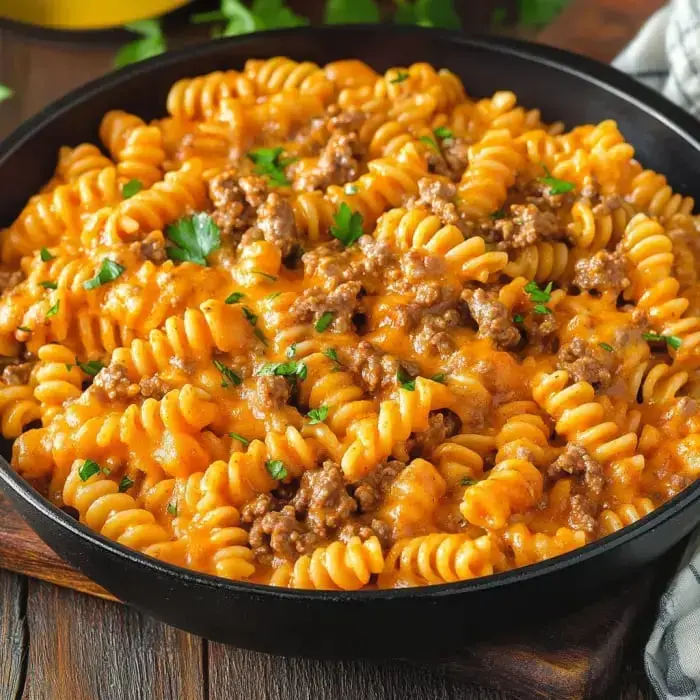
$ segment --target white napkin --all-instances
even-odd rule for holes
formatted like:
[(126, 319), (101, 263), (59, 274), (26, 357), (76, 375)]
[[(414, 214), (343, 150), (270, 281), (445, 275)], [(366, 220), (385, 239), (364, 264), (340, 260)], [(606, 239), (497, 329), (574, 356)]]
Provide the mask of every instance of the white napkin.
[[(665, 700), (691, 700), (700, 698), (700, 530), (691, 539), (678, 572), (661, 599), (659, 615), (645, 650), (645, 664), (648, 677), (659, 696)], [(634, 39), (614, 61), (613, 65), (660, 92), (695, 116), (700, 116), (700, 0), (673, 0), (652, 16)]]

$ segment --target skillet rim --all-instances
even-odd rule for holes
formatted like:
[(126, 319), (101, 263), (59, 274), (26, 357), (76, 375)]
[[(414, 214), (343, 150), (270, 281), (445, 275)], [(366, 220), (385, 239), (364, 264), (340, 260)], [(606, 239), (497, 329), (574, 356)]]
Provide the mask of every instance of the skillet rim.
[[(245, 594), (286, 600), (356, 602), (383, 600), (436, 599), (492, 589), (507, 588), (522, 581), (532, 581), (600, 556), (646, 534), (700, 500), (700, 479), (648, 515), (617, 532), (564, 555), (532, 565), (471, 580), (428, 586), (381, 590), (337, 591), (287, 589), (261, 584), (231, 580), (190, 570), (154, 559), (106, 538), (90, 529), (53, 505), (12, 469), (7, 460), (0, 455), (0, 483), (18, 499), (79, 542), (85, 553), (93, 546), (105, 550), (105, 554), (129, 562), (145, 572), (156, 572), (191, 587), (210, 589), (225, 589), (233, 594)], [(458, 49), (465, 45), (552, 67), (565, 74), (582, 79), (625, 100), (636, 108), (651, 115), (700, 153), (700, 122), (661, 95), (610, 66), (574, 53), (528, 41), (489, 36), (465, 35), (454, 31), (382, 24), (382, 31), (397, 35), (404, 34), (429, 35)], [(254, 38), (266, 38), (272, 44), (277, 36), (306, 35), (310, 39), (319, 34), (376, 33), (377, 25), (358, 24), (323, 27), (305, 27), (268, 31), (204, 42), (137, 63), (100, 77), (67, 93), (24, 122), (0, 143), (0, 165), (27, 141), (38, 136), (42, 128), (67, 111), (128, 81), (133, 76), (151, 72), (158, 67), (182, 63), (228, 45), (244, 44)]]

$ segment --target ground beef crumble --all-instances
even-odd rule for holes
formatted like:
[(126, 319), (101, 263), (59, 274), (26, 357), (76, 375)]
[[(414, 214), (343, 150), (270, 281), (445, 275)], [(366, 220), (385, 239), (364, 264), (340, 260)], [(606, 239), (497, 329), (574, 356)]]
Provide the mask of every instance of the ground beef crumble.
[(20, 270), (15, 270), (15, 271), (4, 269), (0, 269), (0, 294), (9, 289), (13, 288), (22, 282), (24, 278), (24, 273)]
[(557, 355), (557, 368), (567, 371), (574, 382), (584, 381), (590, 383), (597, 389), (604, 389), (609, 387), (613, 379), (616, 360), (615, 354), (607, 351), (599, 346), (590, 344), (580, 337), (576, 337), (572, 341), (561, 346)]
[(294, 301), (289, 310), (290, 315), (300, 323), (309, 323), (318, 321), (323, 314), (329, 312), (333, 314), (332, 329), (338, 332), (347, 332), (353, 329), (352, 317), (356, 310), (361, 289), (361, 283), (356, 281), (342, 283), (328, 294), (320, 287), (308, 288)]
[(497, 347), (506, 349), (514, 347), (520, 343), (521, 337), (520, 332), (511, 319), (509, 311), (502, 303), (498, 301), (494, 292), (478, 289), (465, 289), (462, 293), (462, 298), (467, 304), (472, 317), (479, 327), (478, 337), (491, 339)]
[(497, 243), (497, 248), (501, 250), (510, 250), (523, 248), (542, 240), (560, 240), (564, 238), (566, 233), (555, 213), (541, 210), (535, 204), (516, 204), (512, 205), (506, 217), (493, 221), (488, 239)]
[(119, 363), (113, 363), (108, 366), (101, 369), (94, 379), (92, 387), (108, 400), (115, 400), (132, 397), (135, 393), (134, 388), (134, 383), (129, 379), (128, 370), (125, 366)]
[(562, 453), (552, 462), (547, 471), (547, 477), (555, 479), (564, 474), (572, 475), (589, 490), (592, 494), (599, 495), (603, 489), (604, 483), (603, 469), (599, 462), (591, 457), (585, 448), (575, 443), (568, 443)]
[(28, 362), (22, 362), (18, 361), (5, 365), (2, 371), (2, 380), (5, 384), (10, 386), (25, 385), (29, 383), (30, 375), (35, 363), (34, 361)]
[(378, 508), (391, 486), (397, 475), (405, 468), (405, 464), (396, 460), (391, 460), (380, 464), (354, 486), (353, 495), (358, 504), (360, 512), (365, 513), (371, 512)]
[(428, 419), (429, 424), (426, 430), (412, 434), (406, 445), (408, 453), (412, 459), (419, 457), (429, 459), (435, 449), (447, 439), (459, 433), (461, 426), (461, 421), (457, 415), (448, 409), (431, 413)]
[(460, 180), (468, 164), (468, 152), (469, 146), (468, 142), (460, 138), (449, 138), (443, 140), (437, 150), (431, 148), (427, 154), (427, 162), (429, 171), (436, 174), (447, 177), (456, 182)]
[(445, 224), (451, 224), (460, 229), (466, 236), (472, 232), (473, 225), (462, 218), (455, 203), (457, 189), (454, 184), (433, 178), (421, 178), (418, 182), (419, 196), (407, 202), (406, 207), (411, 208), (425, 206)]
[(256, 227), (262, 231), (264, 239), (272, 243), (279, 248), (283, 256), (288, 255), (297, 241), (297, 234), (295, 218), (292, 208), (288, 201), (275, 192), (271, 192), (267, 197), (265, 201), (258, 209)]
[(312, 170), (304, 171), (295, 181), (295, 188), (302, 190), (324, 189), (331, 185), (339, 185), (356, 180), (360, 173), (360, 165), (357, 157), (362, 154), (356, 133), (346, 133), (338, 132), (332, 134), (320, 153), (317, 164)]
[(619, 252), (612, 253), (602, 249), (594, 255), (577, 261), (574, 270), (573, 284), (583, 290), (596, 290), (600, 292), (611, 290), (619, 292), (629, 286), (630, 282), (626, 275), (626, 263), (625, 256)]
[(288, 402), (291, 394), (291, 389), (290, 384), (284, 377), (275, 375), (263, 375), (256, 377), (256, 382), (255, 391), (252, 398), (252, 408), (260, 415), (266, 415), (273, 411), (277, 411)]

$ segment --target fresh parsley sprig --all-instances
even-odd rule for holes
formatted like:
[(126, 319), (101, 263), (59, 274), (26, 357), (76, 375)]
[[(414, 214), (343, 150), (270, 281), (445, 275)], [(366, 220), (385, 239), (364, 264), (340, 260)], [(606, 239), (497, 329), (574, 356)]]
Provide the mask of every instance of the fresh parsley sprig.
[(286, 186), (291, 184), (283, 169), (295, 161), (297, 158), (281, 158), (284, 149), (281, 147), (273, 148), (261, 148), (247, 153), (247, 157), (255, 164), (254, 173), (266, 176), (271, 184), (278, 186)]
[(240, 385), (242, 381), (240, 376), (220, 361), (214, 358), (213, 363), (215, 367), (221, 374), (223, 379), (221, 385), (224, 388), (228, 388), (231, 386), (236, 386)]
[(551, 299), (551, 295), (553, 284), (550, 280), (544, 289), (540, 289), (535, 281), (530, 281), (524, 288), (525, 292), (529, 295), (530, 301), (534, 303), (533, 310), (535, 313), (544, 315), (553, 313), (551, 309), (544, 304), (548, 303)]
[(306, 379), (308, 372), (307, 366), (303, 362), (293, 361), (287, 362), (266, 362), (258, 371), (258, 376), (272, 375), (285, 377), (291, 380), (302, 380)]
[(309, 424), (314, 425), (323, 422), (328, 417), (329, 409), (327, 405), (323, 405), (315, 409), (310, 410), (307, 415), (309, 419)]
[(331, 227), (330, 231), (331, 235), (348, 247), (358, 240), (363, 235), (363, 217), (361, 213), (357, 212), (353, 212), (346, 202), (342, 202), (333, 218), (334, 223)]
[(545, 177), (539, 178), (539, 181), (548, 186), (551, 194), (556, 195), (564, 194), (574, 190), (575, 184), (569, 181), (559, 179), (553, 176), (546, 166), (543, 163), (542, 166), (545, 172)]
[(102, 262), (101, 266), (97, 274), (92, 279), (88, 280), (83, 283), (83, 288), (87, 290), (91, 290), (115, 280), (125, 272), (126, 268), (118, 263), (106, 257)]
[(288, 472), (282, 460), (269, 460), (265, 462), (265, 466), (268, 472), (273, 479), (280, 480), (284, 479), (288, 476)]
[(335, 312), (329, 311), (325, 311), (319, 318), (315, 323), (314, 327), (317, 332), (324, 332), (330, 325), (332, 323), (335, 316)]
[(679, 350), (682, 344), (682, 340), (680, 337), (671, 335), (662, 335), (651, 332), (646, 332), (642, 334), (645, 341), (652, 342), (665, 342), (670, 347), (676, 350)]
[(159, 19), (145, 19), (124, 25), (124, 28), (142, 37), (121, 47), (114, 58), (114, 66), (118, 68), (164, 53), (167, 49), (166, 42)]
[(219, 228), (212, 218), (206, 212), (200, 212), (180, 219), (166, 228), (166, 236), (174, 245), (166, 248), (167, 255), (171, 259), (182, 262), (188, 261), (207, 267), (207, 256), (220, 248), (221, 241)]

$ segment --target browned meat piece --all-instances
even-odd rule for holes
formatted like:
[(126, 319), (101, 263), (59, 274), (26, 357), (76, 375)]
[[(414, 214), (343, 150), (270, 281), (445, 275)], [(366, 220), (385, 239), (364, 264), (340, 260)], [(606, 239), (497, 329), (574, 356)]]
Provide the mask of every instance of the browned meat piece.
[(564, 207), (570, 207), (573, 203), (577, 195), (576, 191), (574, 190), (561, 194), (553, 194), (549, 185), (539, 179), (531, 179), (529, 176), (523, 175), (516, 178), (516, 182), (512, 190), (515, 195), (516, 201), (521, 201), (523, 198), (526, 203), (533, 204), (539, 209), (543, 211), (554, 210)]
[(241, 521), (248, 524), (254, 522), (255, 520), (276, 509), (278, 505), (275, 498), (270, 493), (262, 493), (257, 495), (254, 499), (248, 502), (242, 507), (240, 512), (241, 516)]
[(584, 258), (576, 262), (573, 283), (583, 290), (596, 290), (601, 291), (614, 290), (619, 292), (629, 286), (630, 282), (626, 275), (626, 259), (624, 255), (618, 252), (612, 253), (602, 249), (592, 257)]
[(357, 521), (349, 522), (339, 531), (338, 536), (339, 540), (347, 543), (352, 537), (359, 537), (364, 541), (374, 536), (378, 538), (384, 550), (388, 549), (392, 543), (392, 529), (390, 525), (381, 520), (375, 518), (371, 520), (369, 525)]
[(264, 203), (268, 195), (268, 183), (265, 177), (257, 175), (250, 175), (239, 178), (238, 185), (242, 191), (246, 202), (252, 207), (256, 209)]
[(94, 380), (92, 386), (105, 398), (112, 400), (127, 398), (134, 396), (138, 391), (138, 387), (132, 383), (128, 376), (128, 371), (126, 367), (119, 363), (113, 363), (99, 371)]
[(358, 143), (356, 134), (339, 132), (331, 135), (327, 143), (321, 152), (316, 165), (313, 169), (303, 173), (296, 181), (295, 186), (300, 189), (305, 190), (325, 189), (331, 185), (340, 185), (357, 179), (360, 171), (360, 165), (358, 161)]
[(444, 257), (431, 255), (419, 250), (411, 250), (402, 256), (400, 262), (402, 271), (405, 277), (406, 282), (410, 285), (421, 280), (440, 277), (445, 271), (445, 266)]
[(158, 375), (157, 374), (152, 376), (142, 378), (139, 383), (140, 394), (145, 398), (152, 398), (159, 400), (165, 396), (171, 388), (169, 384)]
[(569, 527), (575, 530), (581, 530), (590, 534), (594, 533), (597, 527), (597, 521), (595, 516), (598, 511), (594, 502), (584, 494), (575, 494), (570, 497), (568, 523)]
[(454, 201), (458, 190), (454, 184), (432, 178), (422, 178), (418, 181), (419, 195), (416, 200), (407, 203), (408, 207), (425, 206), (445, 224), (451, 224), (457, 226), (466, 235), (472, 231), (469, 223), (462, 220), (456, 205)]
[(558, 361), (557, 367), (568, 372), (573, 381), (577, 382), (581, 381), (588, 382), (598, 389), (604, 389), (610, 386), (614, 375), (614, 369), (616, 362), (616, 355), (598, 346), (589, 345), (582, 337), (576, 337), (572, 341), (560, 347), (557, 357)]
[(18, 285), (24, 278), (24, 273), (20, 270), (14, 270), (0, 269), (0, 293), (2, 293), (9, 289), (11, 289)]
[(278, 511), (270, 511), (254, 520), (250, 528), (249, 537), (250, 545), (257, 559), (262, 563), (270, 565), (274, 556), (288, 560), (295, 560), (299, 555), (309, 553), (315, 549), (319, 544), (318, 536), (313, 532), (309, 532), (303, 523), (297, 521), (295, 508), (288, 504)]
[(547, 471), (547, 476), (555, 479), (564, 474), (575, 476), (579, 482), (586, 486), (591, 493), (597, 495), (601, 493), (604, 485), (603, 467), (589, 455), (585, 448), (575, 443), (568, 443), (563, 453), (552, 462)]
[(289, 310), (292, 317), (300, 323), (309, 323), (318, 321), (323, 314), (329, 312), (333, 314), (332, 327), (338, 332), (346, 332), (352, 329), (352, 317), (355, 312), (359, 294), (361, 290), (361, 282), (344, 282), (328, 294), (321, 288), (315, 287), (304, 290), (303, 294), (296, 299)]
[(412, 459), (419, 457), (429, 459), (435, 449), (447, 439), (457, 434), (461, 428), (461, 421), (457, 415), (447, 409), (439, 412), (434, 412), (429, 415), (429, 424), (426, 430), (412, 434), (409, 438), (406, 445), (407, 450)]
[(399, 472), (403, 470), (406, 465), (401, 462), (394, 460), (380, 464), (355, 486), (353, 495), (358, 504), (360, 512), (365, 513), (371, 512), (377, 509), (381, 504), (385, 496)]
[(357, 509), (358, 505), (354, 498), (349, 495), (342, 473), (338, 465), (330, 461), (326, 461), (320, 469), (306, 471), (302, 476), (299, 487), (291, 503), (298, 513), (305, 513), (307, 526), (322, 539), (329, 535), (329, 530), (334, 530), (343, 526)]
[(33, 362), (18, 362), (6, 365), (2, 371), (2, 381), (7, 385), (15, 386), (28, 384), (31, 372), (36, 362), (32, 361)]
[(467, 304), (470, 312), (479, 328), (478, 337), (491, 339), (497, 347), (506, 349), (516, 346), (521, 340), (520, 332), (511, 319), (508, 309), (496, 299), (496, 294), (480, 289), (465, 289), (462, 293), (462, 298)]
[(507, 217), (493, 221), (491, 225), (493, 235), (489, 237), (498, 242), (498, 248), (503, 250), (518, 249), (531, 245), (540, 240), (559, 240), (565, 236), (565, 232), (556, 215), (550, 211), (543, 211), (533, 204), (516, 204), (511, 206)]
[(556, 314), (542, 314), (534, 313), (527, 316), (525, 324), (526, 326), (528, 346), (534, 352), (542, 354), (551, 354), (556, 352), (558, 345), (558, 323)]
[(459, 181), (465, 170), (468, 163), (468, 150), (469, 146), (467, 142), (460, 138), (444, 139), (438, 151), (430, 150), (427, 155), (427, 162), (429, 171), (449, 178), (455, 182)]
[(289, 383), (284, 377), (273, 375), (263, 375), (256, 377), (256, 388), (253, 398), (253, 408), (260, 415), (265, 415), (272, 411), (278, 410), (288, 402), (291, 392)]
[(362, 279), (362, 276), (379, 276), (390, 266), (394, 263), (394, 257), (388, 245), (382, 241), (378, 241), (371, 236), (364, 235), (359, 238), (357, 243), (362, 253), (362, 259), (356, 271), (357, 279)]
[(448, 330), (460, 324), (461, 318), (457, 310), (449, 309), (442, 315), (427, 314), (423, 315), (418, 324), (418, 331), (414, 334), (413, 342), (416, 352), (422, 355), (429, 354), (434, 350), (445, 357), (455, 351), (455, 343)]
[(157, 264), (163, 263), (167, 259), (167, 255), (164, 238), (160, 232), (152, 232), (141, 241), (131, 245), (137, 248), (138, 253), (143, 260), (148, 260)]
[(263, 178), (256, 176), (243, 177), (239, 179), (235, 170), (228, 170), (211, 179), (209, 186), (209, 194), (215, 208), (212, 217), (224, 237), (237, 236), (251, 226), (253, 221), (256, 207), (263, 202), (267, 192), (267, 185)]
[(348, 133), (357, 132), (364, 123), (367, 117), (363, 112), (353, 109), (346, 111), (339, 111), (338, 105), (332, 105), (328, 111), (330, 118), (328, 122), (329, 129), (333, 132)]
[(378, 350), (367, 341), (362, 340), (355, 346), (346, 348), (344, 354), (348, 368), (359, 376), (362, 385), (368, 393), (373, 393), (382, 387), (394, 384), (399, 364), (396, 358)]
[(295, 218), (292, 208), (288, 201), (275, 192), (271, 192), (263, 204), (258, 208), (256, 227), (261, 230), (265, 239), (275, 245), (280, 249), (283, 257), (291, 251), (293, 246), (297, 241), (297, 234)]

